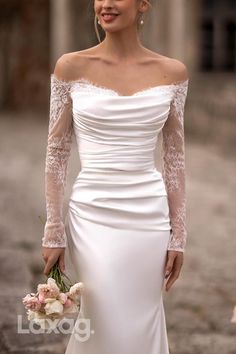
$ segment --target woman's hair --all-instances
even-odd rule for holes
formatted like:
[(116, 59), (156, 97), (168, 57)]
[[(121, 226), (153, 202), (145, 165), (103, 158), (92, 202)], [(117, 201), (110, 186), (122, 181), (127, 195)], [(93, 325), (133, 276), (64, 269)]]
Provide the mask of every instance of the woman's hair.
[[(95, 13), (94, 20), (94, 26), (97, 38), (100, 43), (101, 41), (99, 30), (98, 28), (97, 17)], [(150, 5), (148, 6), (152, 7), (152, 2), (155, 0), (144, 0)], [(140, 29), (139, 22), (138, 24), (138, 30)], [(136, 1), (140, 1), (142, 0), (138, 0)]]

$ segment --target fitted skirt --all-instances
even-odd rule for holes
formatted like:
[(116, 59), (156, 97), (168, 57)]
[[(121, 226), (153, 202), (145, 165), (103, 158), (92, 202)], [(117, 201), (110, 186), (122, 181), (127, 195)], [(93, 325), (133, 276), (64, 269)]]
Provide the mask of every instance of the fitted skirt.
[(69, 339), (65, 354), (169, 354), (166, 324), (163, 300), (164, 270), (170, 233), (169, 211), (167, 197), (162, 177), (159, 171), (154, 169), (146, 171), (113, 172), (103, 171), (81, 171), (74, 183), (65, 222), (67, 238), (67, 247), (65, 253), (65, 260), (66, 272), (73, 282), (83, 281), (84, 285), (81, 310)]

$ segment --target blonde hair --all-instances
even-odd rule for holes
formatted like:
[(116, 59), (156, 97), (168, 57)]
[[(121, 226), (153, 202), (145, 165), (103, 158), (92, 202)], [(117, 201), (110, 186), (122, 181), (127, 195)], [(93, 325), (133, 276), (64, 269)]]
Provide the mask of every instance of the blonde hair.
[[(98, 27), (97, 17), (95, 13), (94, 20), (94, 26), (97, 38), (100, 43), (101, 41), (101, 39)], [(146, 1), (148, 3), (151, 8), (152, 6), (152, 4), (153, 0), (143, 0)], [(139, 22), (138, 23), (138, 30), (140, 29)]]

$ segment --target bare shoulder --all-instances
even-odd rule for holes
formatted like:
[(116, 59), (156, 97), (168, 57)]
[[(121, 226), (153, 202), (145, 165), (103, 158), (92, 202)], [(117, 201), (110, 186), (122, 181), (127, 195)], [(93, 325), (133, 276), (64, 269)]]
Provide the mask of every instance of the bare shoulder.
[(167, 82), (171, 83), (184, 81), (188, 79), (189, 75), (187, 67), (183, 62), (177, 59), (163, 55), (159, 53), (151, 51), (152, 50), (147, 50), (148, 56), (150, 60), (150, 61), (154, 63), (154, 70), (156, 70), (158, 76), (158, 73), (162, 72), (164, 77)]
[(181, 61), (177, 59), (173, 58), (166, 57), (166, 58), (164, 61), (165, 72), (167, 73), (171, 80), (171, 82), (178, 82), (185, 81), (189, 79), (189, 75), (187, 66)]
[(64, 81), (68, 81), (73, 80), (80, 77), (80, 74), (83, 73), (85, 68), (88, 63), (88, 59), (92, 57), (93, 53), (93, 52), (90, 47), (89, 49), (74, 52), (66, 53), (59, 57), (56, 63), (54, 70), (54, 74), (57, 78), (62, 80)]

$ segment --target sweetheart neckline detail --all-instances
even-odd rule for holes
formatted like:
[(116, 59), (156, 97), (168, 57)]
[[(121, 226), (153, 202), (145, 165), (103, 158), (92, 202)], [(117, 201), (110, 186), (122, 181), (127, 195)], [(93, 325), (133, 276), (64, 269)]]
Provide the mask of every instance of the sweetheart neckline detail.
[(111, 93), (117, 97), (128, 98), (137, 96), (140, 94), (144, 93), (158, 89), (167, 88), (172, 88), (177, 86), (186, 87), (187, 87), (189, 82), (189, 78), (186, 79), (181, 81), (177, 81), (169, 84), (164, 84), (152, 86), (137, 91), (132, 94), (128, 95), (124, 95), (118, 92), (118, 91), (108, 87), (100, 85), (86, 78), (82, 77), (78, 79), (66, 81), (67, 80), (57, 78), (54, 73), (50, 74), (51, 79), (55, 80), (59, 83), (68, 85), (70, 87), (77, 84), (84, 84), (91, 87), (99, 90), (106, 91)]

